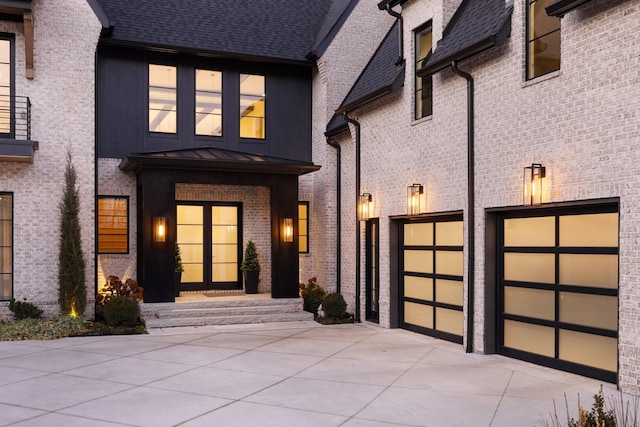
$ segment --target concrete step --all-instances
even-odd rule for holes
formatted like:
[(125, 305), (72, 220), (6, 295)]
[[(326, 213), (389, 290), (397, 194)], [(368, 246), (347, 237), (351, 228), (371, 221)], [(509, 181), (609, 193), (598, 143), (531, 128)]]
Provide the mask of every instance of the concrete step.
[(313, 320), (313, 314), (303, 311), (303, 302), (301, 298), (273, 299), (265, 295), (259, 295), (251, 296), (246, 295), (242, 296), (219, 297), (201, 300), (171, 303), (140, 303), (142, 316), (147, 328), (160, 328), (182, 326), (195, 326), (241, 324), (276, 322), (303, 321)]

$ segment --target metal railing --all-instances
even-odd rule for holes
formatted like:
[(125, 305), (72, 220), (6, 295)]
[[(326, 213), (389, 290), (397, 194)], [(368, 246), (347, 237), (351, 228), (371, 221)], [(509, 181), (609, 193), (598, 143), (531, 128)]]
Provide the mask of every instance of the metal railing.
[(19, 96), (0, 95), (0, 138), (9, 138), (21, 140), (31, 140), (31, 105), (29, 97)]

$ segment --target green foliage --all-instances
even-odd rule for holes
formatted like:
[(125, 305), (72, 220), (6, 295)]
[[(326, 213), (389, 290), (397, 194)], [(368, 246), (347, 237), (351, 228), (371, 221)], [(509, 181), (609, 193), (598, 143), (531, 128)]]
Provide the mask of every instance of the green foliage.
[(32, 303), (26, 301), (26, 297), (23, 301), (17, 301), (13, 299), (10, 300), (9, 307), (10, 310), (13, 314), (15, 320), (30, 319), (40, 319), (44, 311)]
[(110, 326), (118, 327), (119, 326), (134, 326), (138, 321), (140, 314), (138, 303), (132, 299), (127, 297), (116, 296), (112, 298), (105, 304), (103, 313), (106, 323)]
[(317, 277), (313, 277), (309, 279), (307, 284), (300, 284), (299, 287), (300, 289), (299, 294), (304, 300), (303, 304), (303, 308), (305, 311), (313, 313), (316, 317), (318, 314), (318, 309), (326, 292), (322, 287), (317, 284)]
[(327, 293), (322, 299), (322, 307), (325, 317), (330, 318), (342, 318), (347, 315), (346, 311), (347, 305), (345, 301), (343, 296), (339, 293)]
[(180, 248), (178, 243), (176, 241), (175, 245), (174, 266), (174, 272), (176, 273), (180, 273), (184, 272), (184, 268), (182, 263), (181, 252)]
[(579, 407), (579, 418), (577, 421), (573, 418), (568, 422), (568, 427), (616, 427), (616, 423), (613, 410), (605, 410), (604, 400), (602, 386), (601, 386), (599, 392), (594, 395), (594, 402), (590, 411), (587, 410), (580, 406)]
[(135, 302), (143, 300), (143, 293), (144, 289), (135, 280), (130, 278), (123, 283), (118, 276), (108, 276), (106, 284), (101, 288), (100, 293), (96, 295), (96, 319), (101, 320), (105, 319), (104, 311), (105, 307), (113, 298), (118, 297), (127, 298)]
[(79, 220), (79, 191), (76, 185), (76, 173), (73, 165), (71, 152), (68, 150), (65, 174), (65, 185), (62, 199), (59, 205), (60, 213), (60, 240), (58, 286), (58, 301), (62, 315), (76, 313), (80, 314), (84, 313), (86, 305), (85, 261), (83, 257), (81, 241), (81, 232)]
[(247, 244), (241, 266), (241, 271), (260, 271), (260, 267), (257, 250), (255, 243), (250, 239)]
[(80, 335), (85, 328), (86, 320), (79, 318), (73, 318), (69, 316), (62, 316), (51, 320), (45, 321), (31, 318), (12, 322), (0, 321), (0, 341), (37, 340), (48, 340), (61, 338), (71, 336)]

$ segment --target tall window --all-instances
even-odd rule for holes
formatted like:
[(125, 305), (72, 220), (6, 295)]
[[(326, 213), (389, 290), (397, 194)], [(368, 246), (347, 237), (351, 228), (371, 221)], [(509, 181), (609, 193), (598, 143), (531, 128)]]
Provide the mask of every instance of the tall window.
[(149, 64), (149, 132), (177, 133), (177, 89), (176, 66)]
[(196, 69), (196, 90), (195, 123), (195, 135), (222, 136), (222, 73), (219, 71)]
[(11, 194), (4, 193), (0, 193), (0, 300), (8, 300), (12, 298), (13, 276), (13, 198)]
[(298, 202), (298, 220), (299, 222), (298, 229), (299, 253), (309, 253), (309, 226), (308, 220), (309, 202)]
[(102, 196), (98, 198), (98, 253), (128, 253), (128, 197), (106, 197)]
[(240, 137), (246, 138), (265, 139), (265, 77), (261, 75), (240, 74)]
[(532, 79), (537, 77), (560, 69), (561, 51), (561, 30), (560, 18), (548, 16), (544, 8), (553, 3), (556, 0), (528, 0), (527, 39), (527, 79)]
[(423, 61), (431, 54), (432, 48), (432, 24), (429, 22), (415, 31), (415, 68), (416, 72), (415, 83), (415, 120), (432, 115), (432, 76), (418, 77), (417, 72), (422, 66)]
[(10, 134), (11, 132), (11, 77), (12, 73), (11, 58), (11, 45), (12, 41), (9, 39), (0, 39), (0, 134)]

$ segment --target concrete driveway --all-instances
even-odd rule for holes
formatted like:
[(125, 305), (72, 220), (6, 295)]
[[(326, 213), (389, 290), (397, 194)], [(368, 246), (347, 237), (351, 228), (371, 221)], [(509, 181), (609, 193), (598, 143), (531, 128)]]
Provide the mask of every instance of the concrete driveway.
[[(147, 335), (69, 338), (51, 341), (0, 342), (0, 426), (236, 426), (343, 426), (347, 427), (408, 426), (535, 426), (550, 422), (555, 401), (561, 421), (566, 419), (565, 392), (572, 416), (576, 417), (578, 394), (584, 407), (590, 408), (602, 382), (494, 355), (465, 354), (461, 346), (402, 330), (381, 329), (371, 325), (347, 325), (323, 326), (312, 321), (267, 324), (186, 328), (151, 329)], [(614, 385), (604, 384), (605, 394), (618, 396)]]

